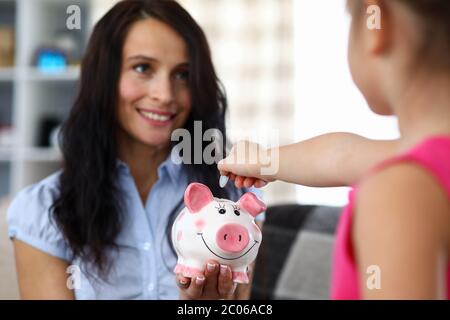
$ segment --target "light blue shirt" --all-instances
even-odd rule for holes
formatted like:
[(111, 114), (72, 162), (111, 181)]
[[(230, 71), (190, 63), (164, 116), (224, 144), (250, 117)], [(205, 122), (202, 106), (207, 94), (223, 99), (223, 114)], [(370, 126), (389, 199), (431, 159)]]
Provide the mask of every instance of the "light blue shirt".
[[(71, 251), (61, 232), (49, 217), (49, 210), (59, 192), (59, 171), (41, 181), (22, 190), (13, 201), (8, 211), (9, 237), (18, 239), (48, 254), (64, 260), (73, 266), (67, 276), (73, 279), (75, 299), (179, 299), (179, 291), (172, 271), (176, 263), (176, 257), (173, 253), (167, 240), (166, 231), (169, 215), (182, 198), (189, 182), (185, 168), (172, 162), (170, 157), (158, 167), (158, 179), (149, 194), (144, 207), (133, 179), (126, 164), (118, 160), (119, 182), (125, 196), (124, 201), (125, 214), (122, 229), (117, 238), (118, 251), (111, 250), (106, 253), (112, 260), (112, 268), (108, 276), (108, 281), (94, 280), (83, 272), (84, 267), (89, 271), (94, 270), (78, 259), (71, 261)], [(232, 200), (237, 201), (238, 195), (236, 189), (230, 188)], [(260, 190), (251, 190), (256, 193), (260, 196)]]

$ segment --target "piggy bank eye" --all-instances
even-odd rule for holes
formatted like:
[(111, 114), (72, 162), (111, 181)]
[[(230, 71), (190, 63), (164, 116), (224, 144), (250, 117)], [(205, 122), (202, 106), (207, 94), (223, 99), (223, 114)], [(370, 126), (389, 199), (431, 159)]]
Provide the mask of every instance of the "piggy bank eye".
[(227, 211), (223, 208), (219, 209), (219, 211), (220, 214), (225, 214), (226, 212)]
[(238, 217), (240, 214), (240, 212), (238, 210), (234, 210), (234, 212)]

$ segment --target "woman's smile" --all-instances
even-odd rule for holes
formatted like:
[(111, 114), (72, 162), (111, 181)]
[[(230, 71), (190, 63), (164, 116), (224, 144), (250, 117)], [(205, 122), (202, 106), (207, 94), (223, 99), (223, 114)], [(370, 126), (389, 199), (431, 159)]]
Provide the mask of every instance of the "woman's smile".
[(146, 109), (136, 108), (137, 111), (144, 121), (149, 124), (155, 126), (171, 126), (176, 116), (176, 113), (172, 112), (155, 110), (153, 109)]

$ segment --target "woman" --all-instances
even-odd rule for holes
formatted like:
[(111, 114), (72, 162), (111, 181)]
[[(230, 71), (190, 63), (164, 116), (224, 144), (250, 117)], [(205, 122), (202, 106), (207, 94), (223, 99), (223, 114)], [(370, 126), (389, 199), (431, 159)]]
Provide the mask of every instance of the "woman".
[(226, 99), (215, 73), (204, 33), (187, 12), (174, 1), (123, 1), (114, 6), (95, 26), (81, 68), (80, 91), (68, 119), (62, 129), (61, 144), (64, 161), (63, 170), (24, 190), (16, 198), (9, 210), (9, 235), (14, 241), (20, 290), (22, 298), (90, 299), (97, 298), (128, 299), (133, 298), (156, 299), (199, 298), (231, 298), (234, 291), (230, 268), (211, 261), (205, 271), (205, 276), (192, 280), (178, 276), (178, 288), (171, 270), (176, 262), (176, 257), (167, 236), (173, 220), (181, 208), (184, 191), (190, 181), (199, 181), (208, 185), (217, 197), (237, 199), (240, 195), (237, 189), (220, 189), (218, 185), (219, 176), (214, 164), (178, 165), (171, 161), (171, 133), (178, 128), (186, 128), (193, 135), (194, 121), (202, 121), (203, 129), (218, 128), (225, 137), (224, 115), (226, 110)]

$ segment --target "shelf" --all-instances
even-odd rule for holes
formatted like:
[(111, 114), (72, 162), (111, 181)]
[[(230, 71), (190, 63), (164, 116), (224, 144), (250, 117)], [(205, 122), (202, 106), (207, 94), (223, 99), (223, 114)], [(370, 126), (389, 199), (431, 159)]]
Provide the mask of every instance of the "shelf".
[(13, 67), (0, 67), (0, 82), (4, 82), (13, 81), (15, 76), (15, 68)]
[[(4, 126), (11, 127), (15, 134), (12, 146), (8, 141), (0, 139), (0, 171), (0, 193), (8, 186), (10, 194), (14, 194), (26, 186), (42, 179), (61, 167), (62, 159), (61, 151), (53, 147), (37, 147), (43, 145), (41, 137), (47, 136), (52, 129), (52, 122), (64, 121), (68, 115), (78, 92), (80, 73), (80, 63), (92, 26), (90, 17), (93, 0), (0, 0), (0, 25), (9, 27), (13, 30), (14, 44), (14, 60), (4, 59), (0, 68), (0, 132)], [(67, 58), (70, 65), (60, 70), (45, 72), (35, 66), (35, 58), (40, 48), (60, 47), (68, 53)], [(80, 7), (82, 15), (80, 30), (68, 30), (66, 23), (68, 15), (67, 10), (68, 5), (76, 5)], [(112, 5), (105, 2), (102, 6), (107, 7)], [(1, 37), (0, 46), (4, 45)], [(5, 183), (7, 175), (9, 183)]]
[(79, 67), (68, 67), (64, 70), (52, 72), (43, 72), (38, 69), (33, 67), (34, 68), (29, 68), (25, 70), (25, 79), (32, 81), (77, 81), (80, 75)]
[(11, 148), (1, 147), (0, 148), (0, 162), (5, 162), (12, 161), (13, 157), (13, 153)]
[(47, 148), (31, 147), (23, 150), (23, 153), (21, 153), (21, 157), (24, 161), (33, 162), (60, 162), (62, 159), (61, 153), (58, 149), (52, 148)]
[(61, 153), (58, 149), (52, 148), (46, 148), (32, 147), (24, 149), (20, 152), (16, 152), (13, 148), (0, 147), (0, 162), (7, 162), (20, 159), (26, 162), (59, 162), (63, 159)]

